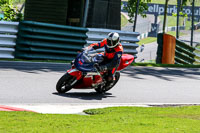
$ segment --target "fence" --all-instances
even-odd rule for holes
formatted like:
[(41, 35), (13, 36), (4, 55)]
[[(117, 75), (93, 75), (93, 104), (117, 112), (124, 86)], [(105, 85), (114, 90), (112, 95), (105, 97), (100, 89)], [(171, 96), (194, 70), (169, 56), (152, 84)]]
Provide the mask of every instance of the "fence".
[(33, 59), (38, 59), (59, 60), (73, 60), (79, 50), (86, 44), (86, 40), (87, 36), (86, 35), (87, 29), (85, 28), (76, 27), (60, 25), (44, 23), (29, 21), (24, 21), (20, 22), (16, 49), (15, 56), (16, 58)]
[(8, 22), (0, 21), (0, 58), (14, 58), (14, 54), (15, 48), (14, 48), (16, 44), (16, 37), (17, 39), (16, 35), (18, 31), (18, 24), (20, 23), (16, 22)]
[[(43, 23), (28, 21), (23, 21), (19, 23), (13, 22), (0, 22), (0, 58), (12, 58), (33, 59), (66, 60), (70, 60), (74, 59), (78, 52), (84, 45), (98, 42), (105, 38), (109, 32), (118, 32), (120, 35), (120, 39), (124, 48), (124, 53), (128, 53), (134, 55), (136, 58), (138, 44), (135, 43), (140, 41), (138, 39), (139, 33), (135, 32), (129, 32), (117, 30), (90, 28), (89, 29), (85, 28), (76, 27), (59, 25)], [(18, 36), (15, 35), (18, 33)]]
[[(108, 33), (112, 32), (116, 32), (119, 33), (121, 42), (123, 46), (124, 50), (124, 53), (128, 53), (134, 55), (136, 58), (136, 54), (138, 53), (136, 49), (139, 45), (135, 43), (140, 41), (136, 38), (140, 35), (138, 32), (131, 32), (115, 30), (104, 29), (92, 28), (88, 28), (87, 37), (88, 35), (87, 41), (87, 45), (91, 44), (92, 43), (96, 43), (103, 40), (103, 39), (107, 37)], [(103, 49), (99, 50), (102, 51), (103, 51)]]

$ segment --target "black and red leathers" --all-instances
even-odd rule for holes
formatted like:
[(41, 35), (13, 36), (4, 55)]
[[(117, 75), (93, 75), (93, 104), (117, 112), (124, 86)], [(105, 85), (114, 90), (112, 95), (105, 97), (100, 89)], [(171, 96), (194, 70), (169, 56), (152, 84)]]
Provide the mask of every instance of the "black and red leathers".
[[(100, 67), (106, 67), (106, 68), (108, 71), (108, 77), (113, 76), (113, 75), (117, 69), (118, 66), (120, 62), (121, 57), (123, 52), (123, 48), (121, 43), (119, 43), (116, 47), (112, 48), (108, 48), (107, 43), (107, 39), (104, 39), (104, 40), (98, 43), (94, 43), (89, 46), (89, 47), (93, 47), (91, 48), (96, 49), (104, 47), (105, 51), (104, 53), (100, 53), (104, 55), (104, 60), (100, 65)], [(108, 79), (109, 81), (109, 78)]]

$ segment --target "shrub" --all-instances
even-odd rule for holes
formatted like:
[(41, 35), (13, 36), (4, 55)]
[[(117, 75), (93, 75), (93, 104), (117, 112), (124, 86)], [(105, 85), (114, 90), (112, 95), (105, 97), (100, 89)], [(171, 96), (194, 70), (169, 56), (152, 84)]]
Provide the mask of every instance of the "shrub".
[(4, 15), (4, 17), (2, 18), (0, 18), (0, 22), (1, 20), (8, 21), (21, 21), (23, 17), (22, 13), (15, 7), (15, 9), (12, 4), (12, 0), (0, 0), (0, 7)]

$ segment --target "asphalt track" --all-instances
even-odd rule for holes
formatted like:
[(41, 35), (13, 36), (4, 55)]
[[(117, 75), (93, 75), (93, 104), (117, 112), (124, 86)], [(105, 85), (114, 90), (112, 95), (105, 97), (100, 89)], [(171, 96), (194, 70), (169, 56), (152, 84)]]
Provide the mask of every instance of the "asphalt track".
[(63, 94), (57, 94), (55, 87), (57, 81), (66, 71), (70, 66), (69, 64), (57, 63), (58, 64), (50, 63), (34, 63), (20, 62), (0, 61), (0, 105), (23, 105), (27, 104), (32, 105), (43, 105), (41, 104), (50, 105), (56, 105), (61, 106), (64, 104), (70, 105), (74, 104), (81, 105), (102, 105), (100, 104), (109, 105), (138, 105), (161, 104), (200, 104), (200, 68), (195, 68), (191, 69), (185, 68), (166, 68), (144, 67), (129, 67), (121, 72), (121, 77), (119, 81), (116, 86), (104, 95), (97, 94), (94, 90), (72, 90), (67, 93)]

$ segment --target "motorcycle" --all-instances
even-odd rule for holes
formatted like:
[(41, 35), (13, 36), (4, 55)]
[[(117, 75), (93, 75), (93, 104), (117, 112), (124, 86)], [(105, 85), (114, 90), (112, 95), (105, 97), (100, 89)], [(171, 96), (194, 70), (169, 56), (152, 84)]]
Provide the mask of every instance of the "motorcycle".
[(71, 63), (71, 69), (67, 70), (67, 71), (58, 81), (56, 85), (56, 89), (58, 93), (64, 93), (72, 89), (93, 89), (98, 93), (104, 93), (108, 91), (115, 86), (118, 81), (119, 81), (120, 75), (120, 70), (121, 70), (128, 66), (133, 62), (134, 58), (135, 57), (129, 54), (122, 54), (122, 56), (120, 62), (116, 71), (114, 75), (113, 82), (108, 85), (106, 80), (107, 72), (108, 71), (99, 71), (98, 64), (102, 62), (101, 54), (92, 52), (91, 51), (85, 50), (77, 55), (77, 57)]

